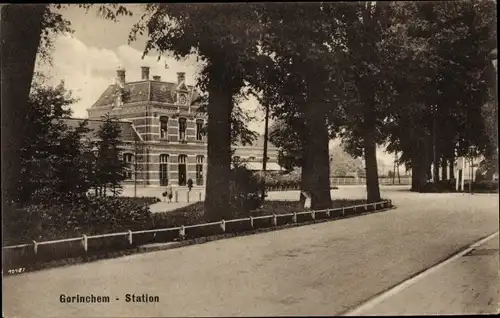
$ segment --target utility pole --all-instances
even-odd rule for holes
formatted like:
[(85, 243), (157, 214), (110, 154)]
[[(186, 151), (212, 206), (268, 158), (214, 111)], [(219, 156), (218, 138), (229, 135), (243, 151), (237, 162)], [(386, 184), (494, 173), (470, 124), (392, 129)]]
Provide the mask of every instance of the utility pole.
[(437, 139), (437, 105), (433, 105), (431, 106), (432, 116), (432, 121), (433, 127), (432, 131), (433, 143), (433, 182), (435, 183), (439, 182), (439, 173), (438, 156), (436, 147)]
[(269, 111), (269, 106), (266, 102), (265, 107), (266, 110), (265, 115), (265, 125), (264, 140), (263, 161), (263, 179), (262, 184), (261, 201), (264, 202), (265, 198), (266, 187), (265, 186), (266, 174), (267, 156), (268, 136), (268, 131)]
[(400, 166), (398, 156), (396, 151), (396, 160), (397, 164), (396, 169), (397, 167), (398, 184), (401, 184), (400, 175)]
[(395, 152), (394, 164), (393, 168), (393, 172), (392, 181), (394, 185), (395, 183), (396, 167), (397, 157), (397, 153)]
[(138, 143), (137, 136), (135, 136), (134, 141), (134, 197), (137, 197), (137, 161)]

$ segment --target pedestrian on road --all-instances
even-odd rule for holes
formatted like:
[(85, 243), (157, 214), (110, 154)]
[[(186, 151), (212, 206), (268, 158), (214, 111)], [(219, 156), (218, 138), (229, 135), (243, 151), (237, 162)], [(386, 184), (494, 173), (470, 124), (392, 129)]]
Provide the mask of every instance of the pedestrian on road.
[(171, 186), (170, 184), (167, 188), (166, 193), (169, 200), (169, 203), (172, 203), (173, 191)]
[(190, 178), (187, 183), (189, 191), (191, 191), (191, 190), (193, 186), (193, 180)]

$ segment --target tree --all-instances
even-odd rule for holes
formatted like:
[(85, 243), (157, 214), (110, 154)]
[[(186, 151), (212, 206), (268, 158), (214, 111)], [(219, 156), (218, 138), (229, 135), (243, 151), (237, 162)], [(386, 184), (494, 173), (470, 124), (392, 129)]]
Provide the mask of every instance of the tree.
[(393, 5), (387, 2), (362, 1), (355, 3), (332, 4), (326, 7), (332, 22), (332, 33), (339, 35), (331, 40), (332, 46), (339, 42), (343, 44), (343, 48), (338, 52), (341, 57), (338, 71), (341, 75), (344, 95), (342, 104), (347, 121), (342, 134), (344, 140), (345, 149), (352, 155), (356, 157), (363, 155), (365, 159), (366, 170), (367, 202), (375, 202), (380, 200), (376, 153), (376, 146), (384, 141), (384, 136), (381, 131), (386, 116), (386, 105), (392, 96), (390, 84), (386, 82), (388, 78), (387, 65), (391, 64), (389, 48), (386, 44), (392, 33), (390, 29), (393, 18)]
[(86, 123), (82, 124), (74, 130), (69, 128), (65, 123), (64, 119), (68, 118), (71, 114), (69, 106), (76, 101), (65, 88), (63, 82), (55, 87), (45, 86), (35, 83), (29, 99), (27, 115), (17, 137), (20, 141), (21, 155), (19, 160), (21, 169), (18, 181), (18, 195), (16, 201), (26, 203), (47, 203), (57, 201), (69, 201), (77, 199), (85, 195), (89, 187), (83, 156), (85, 146), (82, 141), (82, 136), (87, 132)]
[(298, 132), (301, 136), (303, 154), (302, 159), (302, 189), (311, 193), (311, 206), (314, 210), (331, 206), (329, 171), (328, 142), (333, 132), (328, 125), (327, 116), (336, 96), (336, 83), (338, 79), (335, 70), (335, 46), (325, 45), (331, 35), (327, 26), (328, 17), (321, 4), (270, 4), (266, 7), (262, 22), (265, 28), (265, 34), (262, 44), (262, 51), (268, 62), (262, 64), (258, 86), (262, 94), (262, 103), (272, 108), (271, 112), (274, 118), (290, 122), (295, 115), (300, 119), (297, 124), (302, 120), (304, 124)]
[(350, 174), (355, 174), (359, 176), (364, 174), (364, 168), (362, 163), (359, 158), (354, 158), (347, 153), (340, 147), (336, 146), (330, 151), (331, 171), (331, 175), (335, 177), (346, 176)]
[[(250, 130), (248, 127), (248, 123), (255, 120), (255, 116), (250, 115), (249, 112), (242, 109), (239, 103), (245, 98), (244, 94), (240, 94), (239, 97), (235, 101), (231, 115), (230, 128), (231, 126), (231, 140), (232, 152), (234, 152), (234, 147), (240, 144), (244, 146), (253, 143), (257, 139), (258, 135), (255, 131)], [(197, 113), (202, 114), (207, 114), (208, 99), (206, 95), (202, 95), (193, 103), (198, 103)], [(207, 134), (207, 124), (203, 128), (203, 134)]]
[[(28, 97), (33, 77), (36, 58), (37, 54), (48, 56), (48, 51), (51, 46), (50, 38), (52, 34), (69, 31), (69, 24), (61, 19), (60, 15), (54, 13), (49, 5), (2, 5), (1, 29), (2, 83), (2, 172), (2, 200), (9, 203), (18, 196), (17, 189), (17, 183), (21, 167), (19, 166), (20, 146), (16, 131), (22, 125), (28, 109)], [(104, 16), (111, 19), (123, 14), (131, 14), (122, 6), (113, 4), (109, 5), (101, 5), (99, 11)], [(82, 4), (81, 7), (89, 7), (91, 4)], [(62, 5), (54, 5), (58, 8)]]
[(287, 171), (291, 171), (296, 167), (302, 167), (303, 155), (303, 147), (304, 141), (300, 132), (304, 131), (304, 121), (296, 116), (288, 118), (288, 122), (282, 119), (276, 121), (271, 125), (269, 135), (270, 140), (278, 149), (278, 159), (280, 166), (284, 167)]
[(6, 5), (1, 8), (1, 31), (2, 82), (2, 201), (8, 203), (14, 201), (19, 195), (17, 188), (21, 167), (18, 159), (21, 153), (20, 146), (20, 141), (17, 137), (17, 129), (22, 125), (28, 109), (28, 97), (35, 64), (35, 59), (40, 39), (41, 21), (45, 5)]
[(121, 131), (118, 122), (108, 114), (103, 117), (103, 122), (96, 133), (97, 140), (96, 145), (98, 150), (96, 164), (96, 184), (100, 189), (100, 195), (106, 195), (106, 190), (109, 188), (115, 196), (122, 189), (121, 182), (125, 180), (125, 169), (128, 168), (126, 163), (120, 157), (120, 147), (122, 143), (120, 140), (120, 135)]
[(231, 157), (231, 117), (236, 99), (247, 82), (251, 82), (256, 67), (257, 45), (260, 38), (257, 9), (260, 5), (256, 4), (236, 5), (211, 4), (207, 5), (193, 4), (149, 4), (144, 7), (146, 12), (141, 21), (133, 28), (130, 40), (134, 39), (136, 34), (147, 31), (149, 38), (145, 48), (144, 54), (155, 48), (159, 53), (172, 52), (176, 58), (182, 58), (195, 52), (204, 65), (198, 84), (199, 89), (208, 94), (208, 103), (207, 107), (208, 119), (207, 133), (208, 141), (208, 159), (205, 210), (206, 217), (210, 220), (217, 220), (230, 217), (229, 200), (230, 167)]
[[(430, 162), (434, 163), (434, 181), (439, 182), (438, 168), (440, 164), (444, 171), (448, 165), (452, 165), (456, 156), (468, 156), (474, 148), (481, 153), (485, 153), (488, 139), (480, 109), (487, 99), (488, 81), (485, 71), (489, 64), (488, 55), (495, 40), (494, 15), (491, 1), (462, 1), (456, 2), (422, 3), (406, 3), (397, 7), (401, 20), (391, 40), (394, 47), (401, 48), (392, 57), (391, 81), (397, 94), (392, 104), (390, 121), (387, 126), (391, 151), (402, 151), (401, 160), (412, 167), (412, 188), (417, 191), (424, 185), (429, 170)], [(401, 72), (402, 67), (407, 68), (407, 72)]]

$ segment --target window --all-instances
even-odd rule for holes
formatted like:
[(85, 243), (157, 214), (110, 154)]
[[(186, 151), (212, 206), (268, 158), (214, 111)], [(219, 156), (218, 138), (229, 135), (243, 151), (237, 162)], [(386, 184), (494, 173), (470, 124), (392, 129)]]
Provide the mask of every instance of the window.
[(196, 157), (196, 185), (203, 185), (203, 172), (204, 156), (200, 155)]
[(168, 138), (168, 117), (164, 116), (161, 116), (160, 119), (160, 137), (161, 139), (165, 139)]
[(203, 138), (203, 120), (197, 120), (196, 123), (196, 139), (197, 141), (201, 141)]
[(168, 175), (168, 170), (169, 156), (165, 154), (161, 154), (160, 157), (160, 168), (159, 166), (160, 172), (160, 184), (161, 186), (165, 186), (168, 185), (168, 180), (169, 182)]
[(187, 123), (185, 118), (179, 118), (179, 140), (182, 141), (186, 139), (186, 133)]
[(131, 153), (124, 153), (123, 156), (123, 161), (126, 165), (124, 172), (125, 178), (127, 180), (128, 180), (132, 179), (133, 175), (133, 154)]
[(186, 168), (187, 156), (185, 155), (179, 155), (178, 160), (178, 174), (179, 172), (178, 178), (178, 182), (179, 186), (185, 186), (186, 184), (187, 179), (186, 172), (187, 172)]

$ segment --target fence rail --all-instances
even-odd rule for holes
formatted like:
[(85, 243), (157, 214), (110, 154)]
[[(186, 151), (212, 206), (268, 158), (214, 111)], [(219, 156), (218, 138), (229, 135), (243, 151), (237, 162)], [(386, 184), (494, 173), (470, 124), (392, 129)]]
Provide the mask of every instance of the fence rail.
[[(26, 266), (36, 263), (68, 258), (72, 255), (79, 256), (86, 255), (91, 252), (99, 252), (100, 247), (109, 245), (109, 240), (120, 239), (111, 243), (111, 249), (116, 251), (150, 243), (157, 242), (157, 234), (169, 232), (178, 232), (171, 236), (159, 238), (163, 243), (185, 239), (187, 230), (202, 230), (191, 237), (207, 236), (227, 233), (227, 224), (232, 225), (240, 223), (240, 228), (228, 229), (234, 232), (266, 227), (289, 223), (291, 221), (279, 222), (292, 216), (292, 223), (298, 223), (298, 216), (310, 215), (309, 221), (315, 220), (322, 215), (327, 218), (332, 217), (344, 217), (349, 212), (357, 214), (357, 209), (363, 208), (363, 212), (374, 211), (392, 206), (392, 200), (384, 200), (379, 202), (362, 204), (358, 205), (320, 210), (305, 211), (283, 214), (274, 214), (257, 216), (206, 223), (157, 229), (132, 231), (94, 235), (84, 235), (80, 237), (38, 242), (34, 241), (30, 244), (24, 244), (2, 247), (2, 251), (4, 263), (4, 268)], [(271, 219), (271, 224), (255, 224), (258, 220)], [(145, 239), (143, 238), (137, 243), (137, 239), (142, 235), (154, 234)], [(53, 246), (52, 249), (40, 251), (40, 246)], [(218, 226), (216, 230), (206, 231), (210, 226)], [(63, 249), (58, 253), (55, 249), (56, 245)], [(68, 243), (72, 243), (64, 248), (60, 246)]]
[[(330, 178), (331, 184), (334, 185), (362, 185), (366, 184), (366, 178)], [(384, 185), (407, 185), (411, 184), (411, 177), (410, 177), (404, 176), (406, 177), (394, 178), (388, 178), (390, 177), (383, 178), (379, 178), (379, 184)]]
[[(366, 178), (330, 178), (330, 186), (349, 185), (366, 185)], [(401, 177), (398, 181), (397, 177), (394, 181), (392, 178), (379, 178), (379, 185), (411, 185), (411, 177)], [(284, 185), (280, 186), (272, 185), (267, 185), (266, 187), (267, 191), (281, 191), (300, 190), (300, 185), (296, 184), (292, 185)]]

